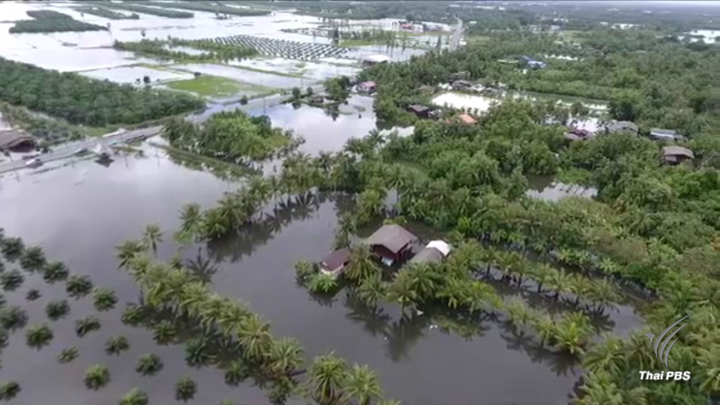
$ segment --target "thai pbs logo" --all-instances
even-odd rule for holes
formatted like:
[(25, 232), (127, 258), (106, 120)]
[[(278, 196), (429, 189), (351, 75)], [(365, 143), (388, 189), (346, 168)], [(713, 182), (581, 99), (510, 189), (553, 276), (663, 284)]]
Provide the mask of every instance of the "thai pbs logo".
[[(650, 339), (650, 344), (654, 351), (656, 358), (668, 369), (668, 357), (673, 346), (679, 337), (673, 340), (674, 336), (688, 324), (685, 323), (668, 335), (670, 331), (683, 321), (693, 314), (688, 314), (663, 331), (661, 335), (656, 340), (654, 334), (650, 333), (645, 335)], [(691, 371), (670, 371), (657, 373), (653, 373), (648, 371), (639, 371), (641, 380), (682, 380), (686, 381), (690, 379), (691, 375)]]

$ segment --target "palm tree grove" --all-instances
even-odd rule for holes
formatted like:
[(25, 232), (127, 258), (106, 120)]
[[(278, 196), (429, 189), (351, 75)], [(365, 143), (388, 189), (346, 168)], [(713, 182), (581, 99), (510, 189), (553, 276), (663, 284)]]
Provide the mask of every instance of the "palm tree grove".
[(0, 402), (16, 405), (58, 404), (335, 405), (720, 405), (720, 5), (716, 2), (583, 2), (233, 1), (72, 1), (51, 7), (40, 1), (1, 1), (0, 71)]

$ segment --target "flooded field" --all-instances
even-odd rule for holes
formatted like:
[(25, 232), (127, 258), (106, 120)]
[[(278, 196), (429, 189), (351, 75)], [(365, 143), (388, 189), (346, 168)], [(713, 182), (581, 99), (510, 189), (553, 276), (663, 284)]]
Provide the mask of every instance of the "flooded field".
[(85, 76), (101, 80), (109, 80), (118, 83), (128, 84), (137, 83), (142, 83), (145, 76), (149, 77), (151, 83), (177, 80), (192, 79), (194, 74), (175, 71), (153, 69), (140, 66), (124, 66), (119, 67), (82, 72), (81, 74)]
[(280, 88), (303, 87), (311, 82), (306, 83), (303, 79), (299, 78), (283, 76), (225, 66), (210, 64), (186, 64), (182, 65), (173, 65), (172, 68), (190, 72), (198, 72), (203, 74), (223, 77), (243, 82), (257, 84), (261, 86), (276, 88)]
[[(232, 63), (231, 64), (237, 66), (295, 75), (302, 76), (309, 79), (322, 80), (332, 77), (341, 76), (354, 76), (361, 70), (357, 60), (350, 60), (350, 63), (356, 66), (338, 66), (340, 63), (333, 65), (326, 63), (307, 62), (301, 61), (278, 58), (271, 58), (265, 59), (258, 58), (254, 59), (248, 59)], [(333, 60), (334, 58), (326, 58)]]
[[(334, 299), (317, 301), (295, 283), (294, 262), (319, 259), (331, 249), (338, 214), (353, 210), (352, 200), (342, 196), (321, 196), (308, 202), (266, 207), (264, 218), (238, 235), (202, 247), (218, 268), (211, 281), (219, 294), (242, 299), (272, 323), (275, 336), (296, 336), (309, 357), (332, 350), (349, 361), (369, 364), (379, 375), (386, 394), (412, 405), (477, 405), (477, 397), (494, 404), (564, 404), (581, 372), (574, 361), (528, 342), (503, 323), (486, 320), (474, 326), (482, 335), (469, 339), (445, 332), (431, 313), (400, 317), (399, 308), (388, 304), (379, 315), (346, 297), (342, 290)], [(28, 245), (41, 245), (49, 258), (65, 261), (73, 272), (91, 276), (96, 285), (116, 290), (120, 303), (137, 302), (138, 289), (124, 271), (118, 271), (114, 247), (128, 238), (137, 238), (145, 224), (156, 222), (170, 235), (178, 226), (178, 211), (183, 204), (195, 202), (209, 208), (226, 191), (239, 187), (236, 182), (224, 180), (148, 146), (144, 157), (118, 157), (108, 168), (87, 160), (43, 173), (20, 172), (0, 177), (0, 223), (8, 234), (23, 237)], [(198, 383), (198, 394), (189, 404), (215, 404), (228, 397), (246, 404), (268, 404), (257, 388), (245, 386), (233, 389), (224, 384), (222, 372), (212, 368), (190, 369), (184, 363), (185, 352), (181, 346), (156, 347), (146, 329), (125, 327), (119, 319), (122, 306), (101, 315), (102, 329), (80, 340), (73, 332), (73, 320), (93, 312), (89, 298), (73, 301), (70, 317), (52, 324), (56, 336), (51, 345), (38, 352), (27, 348), (23, 333), (14, 333), (3, 357), (3, 375), (8, 374), (24, 387), (15, 404), (91, 405), (112, 402), (136, 385), (147, 391), (154, 403), (173, 403), (172, 385), (181, 377), (190, 376)], [(375, 127), (372, 111), (329, 118), (322, 109), (281, 105), (266, 111), (275, 125), (292, 129), (307, 139), (304, 152), (337, 151), (350, 136), (362, 136)], [(44, 296), (28, 306), (30, 325), (46, 320), (42, 309), (49, 300), (64, 297), (61, 286), (47, 287), (39, 276), (32, 276), (17, 293), (6, 295), (10, 304), (23, 304), (27, 288), (39, 288)], [(85, 389), (81, 375), (88, 366), (100, 362), (108, 365), (113, 379), (105, 389), (97, 392)], [(640, 322), (630, 306), (618, 305), (602, 323), (620, 333)], [(165, 363), (165, 369), (153, 378), (141, 378), (134, 370), (136, 360), (143, 353), (157, 353)], [(496, 287), (503, 296), (525, 299), (552, 312), (565, 310), (542, 298), (501, 284)], [(115, 334), (129, 338), (131, 350), (116, 358), (103, 353), (104, 340)], [(80, 357), (69, 365), (60, 366), (55, 358), (59, 350), (76, 344), (80, 349)], [(174, 250), (168, 242), (159, 245), (158, 256), (167, 259)], [(352, 98), (350, 104), (362, 106), (371, 98)], [(184, 255), (193, 258), (197, 247), (188, 249)], [(422, 227), (411, 224), (411, 229), (422, 235)]]

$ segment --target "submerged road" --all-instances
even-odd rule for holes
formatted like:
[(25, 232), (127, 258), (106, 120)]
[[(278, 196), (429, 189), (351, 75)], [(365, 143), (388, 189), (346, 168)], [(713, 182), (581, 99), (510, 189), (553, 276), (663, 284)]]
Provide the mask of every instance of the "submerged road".
[[(98, 138), (88, 138), (78, 141), (71, 142), (54, 147), (50, 153), (42, 154), (37, 157), (44, 163), (68, 158), (76, 154), (79, 150), (84, 149), (92, 150), (99, 145), (106, 147), (113, 143), (123, 143), (142, 138), (148, 138), (159, 134), (163, 130), (162, 125), (148, 128), (110, 133)], [(276, 94), (266, 97), (249, 100), (245, 106), (237, 103), (210, 106), (204, 113), (186, 117), (194, 123), (203, 122), (215, 113), (225, 110), (231, 110), (240, 109), (247, 112), (264, 108), (270, 108), (281, 104), (290, 99), (291, 95)], [(26, 160), (0, 161), (0, 174), (28, 168)], [(310, 86), (316, 93), (321, 92), (325, 87), (320, 84)]]

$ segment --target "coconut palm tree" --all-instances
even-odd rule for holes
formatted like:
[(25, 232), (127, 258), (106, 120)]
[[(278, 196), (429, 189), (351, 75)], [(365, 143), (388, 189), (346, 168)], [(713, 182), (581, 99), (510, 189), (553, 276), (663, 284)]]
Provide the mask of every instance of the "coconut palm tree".
[(252, 314), (243, 319), (238, 330), (238, 340), (244, 350), (243, 352), (247, 359), (255, 361), (259, 361), (265, 357), (272, 347), (273, 339), (270, 333), (270, 324), (263, 320), (258, 314)]
[(86, 371), (84, 381), (85, 385), (88, 389), (97, 390), (104, 387), (110, 380), (110, 374), (108, 369), (105, 365), (97, 364), (92, 366)]
[(56, 321), (66, 316), (70, 311), (70, 307), (68, 301), (63, 299), (63, 300), (50, 301), (46, 306), (45, 311), (48, 318), (52, 321)]
[(10, 401), (16, 397), (20, 393), (21, 389), (20, 385), (17, 382), (11, 381), (3, 383), (0, 387), (0, 400)]
[(210, 340), (206, 337), (199, 337), (188, 340), (185, 346), (186, 353), (186, 357), (185, 359), (188, 366), (193, 367), (201, 367), (206, 366), (212, 362), (213, 358), (210, 352)]
[(385, 298), (387, 288), (380, 275), (377, 274), (365, 279), (364, 278), (356, 290), (358, 296), (368, 307), (375, 308), (379, 302)]
[(92, 290), (93, 286), (92, 282), (88, 276), (84, 275), (72, 275), (67, 278), (66, 284), (66, 291), (70, 297), (77, 299), (87, 296)]
[(555, 321), (550, 315), (544, 314), (531, 320), (531, 324), (537, 335), (540, 340), (540, 345), (543, 346), (547, 342), (551, 340), (556, 334), (556, 330), (557, 326)]
[(156, 257), (157, 255), (157, 248), (158, 244), (163, 242), (163, 233), (159, 225), (155, 224), (148, 224), (143, 232), (142, 240), (145, 246), (151, 249)]
[(190, 243), (196, 241), (202, 235), (203, 223), (204, 219), (201, 212), (201, 208), (199, 204), (187, 204), (182, 207), (180, 213), (181, 224), (180, 229), (175, 235), (176, 241), (183, 243)]
[(55, 261), (56, 262), (50, 262), (45, 265), (42, 271), (44, 280), (49, 284), (53, 284), (59, 281), (65, 281), (69, 275), (69, 271), (64, 263)]
[(239, 360), (234, 361), (226, 368), (224, 376), (226, 384), (233, 386), (237, 386), (250, 376), (250, 371), (246, 364)]
[(0, 274), (0, 284), (4, 291), (14, 291), (22, 285), (24, 281), (24, 277), (22, 273), (18, 270), (14, 269), (14, 270)]
[(279, 340), (273, 341), (269, 355), (269, 371), (276, 376), (286, 376), (293, 371), (301, 367), (303, 363), (303, 350), (295, 339), (288, 338), (284, 338)]
[(585, 377), (585, 381), (582, 387), (583, 398), (574, 398), (572, 401), (573, 405), (625, 405), (629, 403), (624, 400), (622, 391), (612, 381), (609, 375), (603, 371), (596, 373), (591, 373)]
[(336, 357), (334, 353), (330, 353), (315, 358), (308, 371), (308, 391), (315, 400), (321, 403), (334, 403), (342, 397), (342, 390), (345, 385), (347, 376), (346, 371), (347, 365), (343, 359)]
[(21, 268), (26, 271), (32, 273), (42, 270), (46, 263), (46, 259), (43, 250), (39, 247), (27, 247), (20, 258), (19, 263)]
[(93, 291), (93, 299), (96, 310), (103, 312), (108, 311), (114, 308), (118, 300), (113, 290), (105, 288), (95, 288)]
[(153, 328), (153, 338), (158, 345), (166, 345), (171, 343), (175, 341), (176, 337), (176, 331), (175, 326), (169, 320), (164, 320), (157, 324)]
[(59, 355), (58, 355), (57, 359), (60, 364), (64, 364), (69, 363), (76, 359), (79, 355), (79, 350), (75, 347), (70, 347), (72, 348), (63, 349)]
[(612, 305), (619, 297), (616, 286), (613, 283), (606, 279), (592, 281), (587, 297), (594, 304), (598, 312), (600, 313), (607, 307)]
[(105, 344), (105, 352), (110, 355), (118, 355), (125, 351), (129, 350), (130, 346), (127, 338), (123, 336), (113, 336), (108, 339)]
[(0, 328), (10, 331), (23, 328), (26, 326), (28, 318), (27, 314), (24, 310), (19, 307), (15, 306), (8, 307), (4, 307), (0, 308)]
[(305, 260), (301, 260), (295, 264), (296, 276), (299, 281), (307, 281), (314, 273), (315, 275), (316, 270), (313, 265), (313, 264)]
[(26, 332), (26, 337), (27, 345), (32, 348), (36, 349), (40, 349), (43, 347), (48, 345), (54, 336), (52, 329), (46, 324), (31, 326)]
[(351, 370), (347, 373), (345, 382), (343, 386), (345, 397), (348, 399), (352, 398), (356, 400), (359, 405), (368, 405), (373, 401), (382, 397), (382, 390), (377, 375), (368, 366), (355, 364)]
[(433, 270), (433, 269), (429, 264), (422, 263), (418, 264), (411, 264), (407, 269), (414, 284), (419, 298), (424, 301), (432, 298), (440, 281), (439, 273)]
[(26, 299), (29, 301), (34, 301), (40, 298), (41, 296), (41, 294), (39, 290), (35, 289), (30, 289), (26, 294)]
[(334, 276), (327, 274), (321, 273), (317, 273), (312, 276), (308, 279), (307, 287), (311, 292), (315, 293), (326, 294), (331, 293), (337, 290), (338, 286), (337, 280)]
[(0, 244), (0, 253), (2, 253), (6, 260), (10, 262), (14, 262), (21, 257), (25, 249), (25, 245), (21, 238), (6, 238), (8, 237), (2, 239), (2, 244)]
[(564, 270), (559, 270), (549, 274), (547, 279), (546, 284), (551, 290), (555, 291), (554, 299), (558, 299), (561, 292), (565, 292), (569, 290), (569, 286), (571, 282), (571, 278), (566, 274)]
[(626, 360), (622, 339), (616, 336), (608, 334), (603, 337), (602, 342), (594, 345), (590, 348), (583, 358), (583, 365), (587, 370), (592, 372), (607, 371), (613, 374), (619, 373)]
[(197, 391), (197, 385), (192, 379), (188, 378), (184, 378), (177, 382), (175, 389), (175, 394), (176, 400), (186, 402), (194, 398)]
[(403, 316), (405, 313), (405, 309), (414, 305), (418, 299), (418, 295), (416, 290), (414, 281), (411, 274), (405, 270), (401, 270), (396, 274), (392, 283), (388, 286), (387, 293), (387, 299), (400, 305)]
[(359, 282), (368, 278), (381, 274), (381, 270), (372, 258), (369, 247), (365, 244), (361, 244), (352, 249), (349, 259), (349, 263), (345, 272), (345, 276), (352, 281)]
[(577, 275), (571, 275), (569, 284), (568, 285), (568, 291), (574, 295), (575, 295), (575, 300), (574, 304), (577, 306), (580, 300), (585, 298), (591, 290), (592, 286), (590, 280), (583, 276)]
[(144, 321), (145, 317), (145, 311), (142, 306), (136, 305), (128, 305), (124, 310), (121, 319), (124, 324), (130, 326), (138, 326)]
[(118, 268), (127, 268), (132, 260), (138, 255), (146, 251), (146, 249), (149, 247), (141, 241), (135, 240), (129, 240), (124, 242), (120, 245), (116, 247), (117, 252), (116, 257), (119, 261)]
[(119, 405), (148, 405), (149, 401), (148, 396), (145, 392), (137, 388), (134, 388), (124, 396), (120, 401)]
[(143, 354), (138, 360), (135, 370), (140, 374), (144, 376), (152, 376), (158, 373), (163, 369), (164, 365), (162, 361), (157, 355), (153, 354)]
[(88, 333), (99, 330), (101, 328), (101, 324), (98, 318), (93, 316), (89, 316), (76, 320), (75, 326), (75, 330), (78, 337), (84, 337)]

